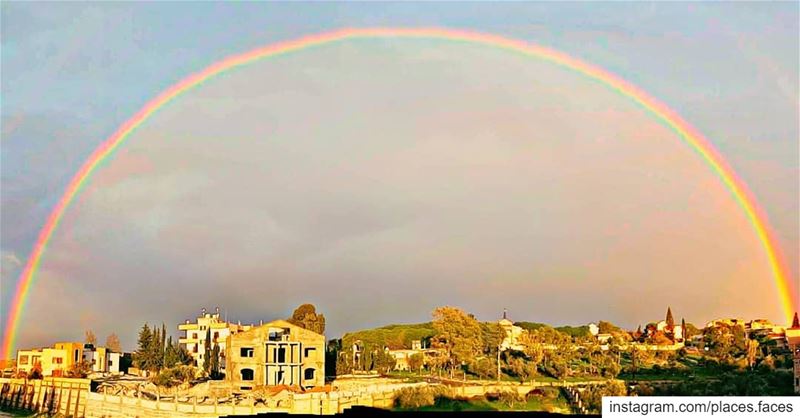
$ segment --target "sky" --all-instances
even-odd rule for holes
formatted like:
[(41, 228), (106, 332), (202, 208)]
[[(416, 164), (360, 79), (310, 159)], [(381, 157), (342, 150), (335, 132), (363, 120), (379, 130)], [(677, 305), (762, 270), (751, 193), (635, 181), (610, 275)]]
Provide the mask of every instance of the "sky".
[[(548, 63), (483, 46), (428, 40), (373, 39), (336, 43), (238, 68), (182, 96), (148, 120), (94, 176), (68, 212), (46, 251), (20, 326), (19, 348), (79, 339), (90, 328), (102, 339), (114, 331), (131, 350), (142, 322), (166, 323), (177, 336), (176, 324), (218, 305), (231, 321), (254, 322), (288, 316), (296, 305), (311, 301), (327, 316), (328, 337), (381, 324), (426, 321), (436, 306), (457, 305), (485, 320), (497, 319), (507, 307), (511, 319), (564, 324), (583, 324), (604, 319), (629, 327), (662, 318), (667, 308), (697, 325), (722, 316), (783, 319), (765, 255), (740, 209), (707, 166), (651, 115), (599, 84)], [(612, 71), (669, 105), (713, 142), (765, 209), (796, 284), (800, 247), (798, 212), (798, 3), (695, 3), (296, 3), (2, 3), (1, 37), (0, 248), (2, 254), (0, 313), (5, 317), (17, 280), (40, 228), (72, 176), (96, 146), (154, 96), (182, 78), (232, 54), (284, 40), (344, 27), (448, 27), (493, 33), (552, 47)]]

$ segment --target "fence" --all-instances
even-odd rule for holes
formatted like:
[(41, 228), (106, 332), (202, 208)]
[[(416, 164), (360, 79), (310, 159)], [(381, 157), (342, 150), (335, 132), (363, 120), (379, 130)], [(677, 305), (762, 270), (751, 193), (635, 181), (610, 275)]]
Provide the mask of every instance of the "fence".
[(86, 413), (86, 406), (91, 382), (87, 379), (49, 378), (32, 380), (20, 379), (0, 378), (0, 409), (21, 409), (36, 412), (44, 412), (50, 414), (60, 414), (75, 417), (84, 417)]

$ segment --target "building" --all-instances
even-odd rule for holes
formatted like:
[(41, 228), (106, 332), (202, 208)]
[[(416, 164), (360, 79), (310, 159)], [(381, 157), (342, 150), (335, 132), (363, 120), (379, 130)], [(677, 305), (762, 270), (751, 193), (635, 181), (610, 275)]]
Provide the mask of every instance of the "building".
[[(220, 352), (220, 365), (224, 368), (226, 354), (226, 343), (228, 336), (232, 333), (249, 330), (253, 325), (243, 325), (230, 323), (220, 317), (220, 311), (218, 306), (213, 314), (207, 312), (203, 307), (200, 315), (193, 324), (187, 319), (184, 324), (178, 325), (178, 329), (185, 332), (184, 336), (179, 337), (179, 343), (186, 349), (193, 359), (195, 366), (202, 368), (205, 360), (205, 344), (208, 336), (211, 340), (211, 349), (218, 345)], [(224, 369), (220, 371), (225, 373)]]
[(68, 369), (65, 361), (68, 357), (66, 352), (62, 349), (48, 348), (40, 348), (42, 349), (22, 350), (17, 350), (17, 371), (30, 376), (38, 364), (41, 369), (42, 376), (53, 376), (58, 377), (64, 375)]
[(386, 347), (386, 352), (395, 359), (395, 363), (394, 370), (401, 371), (411, 371), (410, 358), (414, 355), (418, 354), (422, 356), (422, 365), (426, 365), (430, 363), (431, 359), (445, 354), (445, 350), (440, 348), (439, 349), (431, 348), (423, 348), (423, 344), (421, 340), (413, 340), (411, 343), (411, 349), (397, 349), (391, 350)]
[(505, 333), (505, 336), (500, 345), (500, 351), (511, 350), (516, 350), (521, 351), (525, 349), (524, 345), (519, 341), (524, 331), (521, 327), (514, 325), (507, 317), (507, 312), (504, 308), (503, 318), (498, 321), (498, 323)]
[(86, 361), (91, 367), (91, 371), (101, 373), (120, 373), (120, 354), (111, 352), (105, 348), (77, 342), (60, 342), (51, 347), (28, 350), (18, 350), (17, 355), (17, 371), (30, 375), (38, 363), (43, 376), (64, 376), (77, 362)]
[(227, 339), (226, 378), (235, 389), (248, 390), (258, 386), (270, 386), (281, 385), (298, 386), (304, 389), (323, 386), (325, 381), (325, 337), (321, 335), (283, 320), (276, 320), (247, 330), (233, 333)]
[(119, 374), (120, 372), (121, 353), (112, 352), (104, 347), (95, 347), (90, 344), (85, 344), (83, 352), (83, 360), (90, 364), (92, 372), (101, 373), (106, 373)]
[(787, 344), (792, 354), (793, 364), (794, 390), (795, 394), (800, 394), (800, 321), (797, 312), (795, 312), (791, 327), (785, 329), (785, 333)]

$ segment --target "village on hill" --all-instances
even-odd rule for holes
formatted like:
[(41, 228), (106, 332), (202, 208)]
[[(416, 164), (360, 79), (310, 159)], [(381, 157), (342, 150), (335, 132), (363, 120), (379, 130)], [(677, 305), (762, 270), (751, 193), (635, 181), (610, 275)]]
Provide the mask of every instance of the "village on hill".
[(546, 324), (512, 320), (505, 311), (499, 320), (483, 321), (457, 307), (445, 306), (434, 309), (430, 322), (388, 326), (354, 332), (326, 341), (325, 316), (310, 304), (302, 304), (287, 318), (247, 325), (221, 318), (219, 308), (177, 325), (179, 337), (175, 340), (165, 326), (143, 325), (138, 334), (137, 350), (129, 353), (122, 350), (117, 336), (112, 334), (101, 347), (92, 331), (85, 331), (85, 342), (59, 342), (50, 347), (18, 350), (16, 358), (4, 366), (1, 406), (52, 411), (84, 409), (120, 413), (131, 410), (145, 414), (164, 410), (194, 416), (245, 414), (274, 411), (309, 413), (338, 413), (357, 405), (399, 410), (531, 410), (570, 413), (599, 413), (603, 396), (646, 395), (787, 395), (800, 393), (800, 324), (796, 315), (788, 328), (765, 320), (717, 319), (698, 327), (674, 316), (668, 307), (664, 318), (627, 331), (605, 320), (580, 326), (553, 327)]

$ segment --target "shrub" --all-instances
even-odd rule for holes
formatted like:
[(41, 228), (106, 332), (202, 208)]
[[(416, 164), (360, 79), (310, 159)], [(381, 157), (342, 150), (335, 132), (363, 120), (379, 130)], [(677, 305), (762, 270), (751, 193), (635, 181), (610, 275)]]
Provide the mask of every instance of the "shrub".
[(426, 387), (408, 387), (400, 389), (396, 394), (395, 401), (395, 406), (406, 409), (417, 409), (426, 406), (432, 406), (435, 402), (435, 395), (433, 389)]
[(182, 365), (166, 369), (164, 369), (151, 379), (156, 386), (171, 387), (194, 380), (197, 371), (194, 367)]
[(498, 401), (510, 408), (514, 408), (517, 403), (524, 402), (524, 397), (520, 395), (517, 391), (510, 390), (506, 391), (499, 392)]

